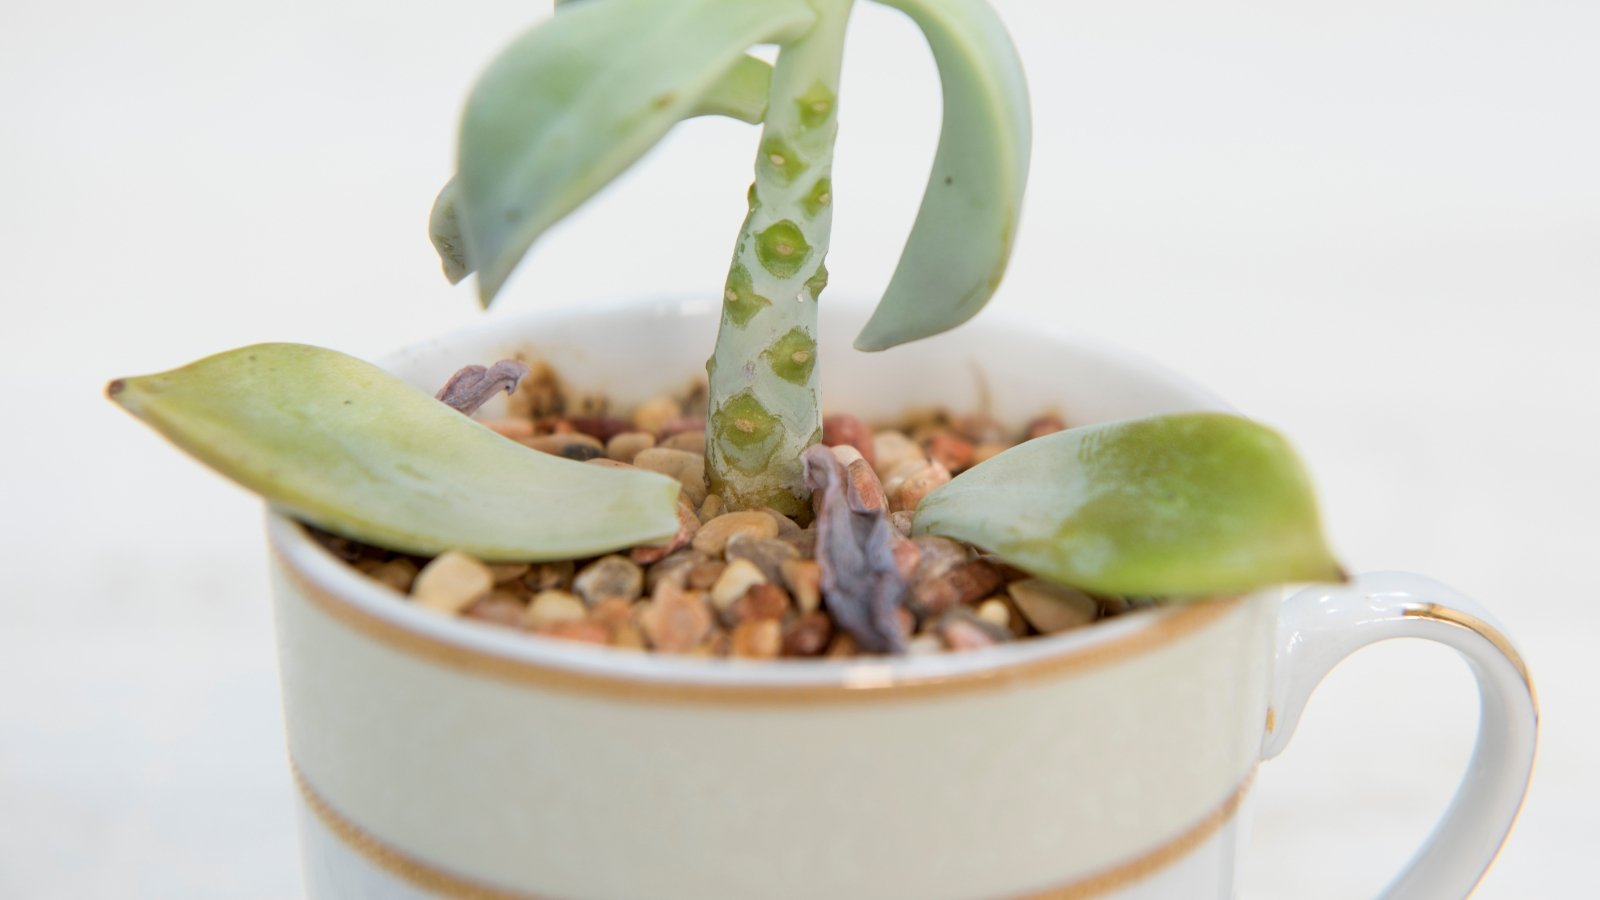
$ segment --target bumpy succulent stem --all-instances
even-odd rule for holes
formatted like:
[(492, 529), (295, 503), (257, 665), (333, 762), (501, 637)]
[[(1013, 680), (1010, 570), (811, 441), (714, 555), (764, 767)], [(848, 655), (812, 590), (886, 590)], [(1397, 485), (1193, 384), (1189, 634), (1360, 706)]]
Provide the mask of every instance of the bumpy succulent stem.
[(831, 226), (831, 168), (837, 124), (836, 101), (844, 35), (852, 0), (811, 0), (819, 16), (810, 33), (782, 48), (773, 69), (768, 106), (749, 202), (725, 289), (723, 312), (714, 354), (708, 363), (711, 411), (707, 426), (706, 466), (711, 485), (730, 510), (768, 506), (793, 515), (807, 508), (801, 453), (822, 437), (816, 366), (817, 298), (828, 280), (824, 264)]

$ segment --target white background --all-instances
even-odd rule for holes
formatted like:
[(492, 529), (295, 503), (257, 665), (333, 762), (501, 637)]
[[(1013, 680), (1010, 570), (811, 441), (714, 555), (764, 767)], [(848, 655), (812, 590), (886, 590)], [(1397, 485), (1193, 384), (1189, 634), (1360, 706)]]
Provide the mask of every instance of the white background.
[[(1600, 546), (1596, 459), (1600, 313), (1600, 7), (1589, 0), (1348, 0), (1336, 3), (999, 0), (1031, 73), (1036, 133), (1029, 198), (1010, 277), (991, 308), (1081, 330), (1157, 357), (1286, 432), (1300, 446), (1321, 489), (1330, 535), (1353, 569), (1408, 568), (1441, 578), (1490, 604), (1522, 645), (1545, 711), (1538, 771), (1521, 821), (1480, 898), (1591, 897), (1600, 785), (1591, 762), (1600, 747), (1600, 605), (1590, 585)], [(522, 0), (453, 3), (4, 0), (0, 16), (0, 387), (5, 421), (0, 439), (0, 895), (8, 897), (293, 897), (300, 893), (257, 501), (183, 457), (101, 398), (102, 383), (258, 340), (304, 340), (367, 356), (480, 319), (472, 294), (441, 279), (424, 228), (434, 190), (449, 176), (458, 104), (484, 60), (545, 8)], [(1404, 642), (1366, 651), (1324, 684), (1288, 753), (1263, 769), (1244, 898), (1370, 897), (1428, 831), (1465, 764), (1477, 708), (1467, 669), (1447, 650)], [(629, 295), (717, 292), (743, 206), (755, 131), (732, 122), (696, 121), (541, 244), (492, 315)], [(895, 13), (861, 5), (844, 78), (831, 295), (870, 296), (885, 283), (914, 210), (938, 130), (937, 78), (915, 31)]]

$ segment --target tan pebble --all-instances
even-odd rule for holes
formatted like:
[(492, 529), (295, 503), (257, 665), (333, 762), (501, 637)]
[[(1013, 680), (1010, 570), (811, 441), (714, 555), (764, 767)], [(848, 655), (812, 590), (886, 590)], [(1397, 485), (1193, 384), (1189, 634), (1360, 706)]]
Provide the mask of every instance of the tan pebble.
[(476, 601), (464, 610), (463, 616), (498, 625), (512, 627), (517, 627), (522, 624), (525, 612), (525, 605), (519, 597), (508, 592), (494, 591)]
[(826, 650), (833, 633), (832, 618), (819, 611), (813, 611), (797, 617), (782, 628), (782, 655), (787, 656), (795, 656), (806, 657), (819, 655)]
[[(851, 446), (871, 465), (876, 463), (875, 438), (870, 430), (859, 418), (845, 414), (832, 414), (824, 417), (822, 442), (829, 447)], [(847, 465), (847, 461), (840, 460)]]
[(815, 558), (816, 534), (815, 528), (807, 528), (791, 534), (780, 534), (779, 539), (791, 545), (798, 551), (802, 558)]
[(700, 506), (698, 513), (699, 520), (703, 523), (723, 514), (726, 510), (720, 495), (710, 492)]
[(888, 430), (877, 432), (873, 437), (874, 457), (873, 462), (874, 468), (886, 483), (890, 474), (897, 466), (913, 463), (919, 467), (926, 464), (926, 458), (918, 445), (904, 434), (898, 431)]
[(922, 581), (939, 577), (972, 558), (972, 553), (966, 545), (946, 537), (931, 535), (924, 535), (910, 539), (919, 551), (919, 560), (914, 574), (915, 580)]
[(371, 578), (400, 593), (409, 593), (419, 571), (417, 565), (410, 560), (401, 558), (379, 563), (366, 573)]
[(928, 442), (927, 451), (930, 460), (942, 466), (951, 472), (958, 472), (972, 465), (975, 457), (975, 449), (973, 444), (949, 432), (939, 432)]
[(492, 573), (486, 565), (474, 558), (458, 551), (450, 551), (439, 556), (422, 568), (413, 584), (412, 593), (413, 600), (423, 607), (451, 615), (459, 613), (479, 598), (489, 593), (494, 584)]
[(859, 653), (859, 648), (854, 638), (846, 632), (837, 632), (825, 652), (826, 658), (835, 659), (856, 657)]
[(531, 568), (530, 564), (524, 563), (508, 563), (504, 564), (488, 564), (495, 585), (500, 585), (522, 578)]
[(610, 636), (604, 628), (594, 623), (586, 621), (560, 621), (544, 624), (533, 629), (534, 633), (554, 638), (604, 646), (610, 644)]
[(687, 415), (667, 422), (658, 431), (658, 439), (663, 442), (669, 438), (681, 434), (695, 432), (704, 434), (706, 430), (706, 421), (704, 417)]
[(641, 596), (643, 588), (643, 570), (626, 557), (614, 554), (600, 558), (577, 573), (573, 583), (574, 590), (591, 606), (612, 598), (620, 598), (630, 603)]
[(930, 463), (924, 458), (917, 458), (904, 460), (891, 469), (888, 474), (881, 477), (881, 482), (887, 495), (893, 497), (907, 480), (922, 473), (930, 467)]
[(1098, 617), (1100, 608), (1095, 599), (1082, 590), (1038, 579), (1026, 579), (1008, 583), (1007, 591), (1022, 615), (1034, 629), (1044, 634), (1051, 634), (1089, 624)]
[(914, 513), (910, 510), (899, 510), (889, 514), (890, 523), (902, 536), (911, 537), (914, 522)]
[(945, 648), (944, 642), (937, 633), (930, 632), (917, 635), (907, 643), (907, 652), (911, 655), (925, 655), (942, 652)]
[(732, 653), (732, 637), (730, 633), (720, 630), (715, 630), (692, 654), (696, 656), (724, 658), (729, 657)]
[(605, 445), (606, 457), (621, 462), (632, 463), (637, 454), (656, 445), (655, 438), (651, 433), (633, 431), (618, 434), (610, 439)]
[(546, 590), (569, 587), (575, 572), (575, 563), (569, 559), (557, 562), (548, 562), (531, 565), (528, 572), (522, 577), (523, 585), (535, 592)]
[(779, 621), (775, 619), (762, 618), (743, 621), (735, 627), (731, 635), (731, 652), (733, 656), (744, 658), (767, 659), (776, 658), (782, 650), (782, 627)]
[(737, 559), (727, 564), (710, 590), (711, 603), (725, 620), (731, 620), (731, 611), (734, 604), (752, 587), (766, 582), (765, 576), (755, 564), (746, 559)]
[(521, 441), (534, 437), (535, 433), (535, 427), (532, 420), (524, 418), (480, 419), (479, 422), (502, 436)]
[(991, 598), (978, 604), (975, 611), (977, 616), (984, 621), (1001, 628), (1011, 629), (1011, 612), (1005, 601), (995, 598)]
[(761, 570), (767, 581), (778, 584), (782, 579), (781, 567), (784, 562), (798, 559), (801, 555), (796, 548), (780, 539), (755, 537), (745, 534), (735, 534), (725, 545), (724, 553), (727, 560), (746, 559), (753, 563)]
[(553, 623), (583, 621), (587, 615), (587, 608), (581, 598), (567, 591), (551, 589), (539, 592), (535, 595), (527, 606), (523, 621), (527, 627), (534, 628)]
[(696, 590), (710, 590), (727, 567), (727, 562), (708, 558), (705, 561), (698, 563), (688, 570), (685, 583), (688, 588)]
[(656, 650), (669, 653), (692, 653), (711, 632), (714, 624), (713, 613), (702, 593), (680, 590), (669, 581), (662, 581), (647, 608), (640, 612), (638, 619), (647, 639)]
[(631, 417), (634, 427), (640, 431), (654, 434), (658, 432), (668, 423), (682, 416), (682, 410), (677, 401), (667, 396), (659, 396), (641, 404), (633, 410)]
[(790, 609), (790, 598), (782, 588), (772, 583), (760, 583), (751, 587), (732, 605), (732, 621), (744, 622), (756, 619), (770, 619), (781, 622), (787, 615)]
[(582, 414), (571, 417), (568, 421), (575, 431), (593, 437), (606, 446), (616, 435), (628, 432), (631, 428), (631, 422), (602, 414), (591, 415)]
[(643, 632), (636, 626), (630, 623), (617, 629), (611, 635), (611, 645), (617, 649), (641, 651), (647, 649), (647, 643)]
[(955, 608), (974, 603), (998, 590), (1004, 583), (998, 571), (985, 560), (978, 559), (966, 562), (954, 567), (937, 577), (917, 578), (911, 585), (909, 604), (920, 618), (937, 617)]
[(891, 534), (890, 539), (890, 550), (898, 573), (907, 580), (911, 580), (921, 560), (921, 551), (918, 545), (911, 540), (897, 534)]
[(783, 537), (799, 533), (803, 530), (793, 519), (781, 512), (770, 507), (762, 507), (760, 511), (772, 517), (778, 526), (778, 537)]
[(693, 539), (693, 547), (711, 555), (721, 555), (729, 539), (736, 534), (747, 534), (755, 537), (772, 538), (778, 535), (778, 526), (772, 517), (758, 510), (750, 510), (724, 514), (705, 523)]
[(1103, 616), (1107, 617), (1127, 613), (1133, 606), (1126, 597), (1111, 595), (1097, 595), (1096, 598)]
[(685, 431), (669, 436), (658, 445), (665, 448), (682, 450), (703, 455), (706, 445), (705, 435), (703, 431)]
[(705, 478), (703, 454), (661, 447), (656, 447), (640, 451), (632, 463), (640, 468), (667, 475), (679, 480), (696, 510), (708, 494)]
[(952, 615), (946, 617), (941, 621), (937, 630), (946, 647), (954, 651), (968, 651), (993, 646), (1000, 641), (998, 637), (985, 623), (973, 617)]
[(673, 582), (675, 586), (681, 589), (685, 586), (687, 575), (697, 565), (710, 559), (707, 555), (685, 547), (670, 554), (648, 566), (645, 576), (645, 592), (653, 595), (659, 583), (664, 580)]
[(950, 471), (935, 461), (921, 472), (912, 476), (903, 482), (895, 493), (891, 508), (899, 510), (914, 510), (925, 497), (937, 488), (951, 481)]
[(821, 604), (819, 564), (815, 560), (797, 559), (783, 562), (780, 567), (783, 582), (787, 587), (801, 613), (807, 615), (817, 611)]
[(984, 443), (976, 446), (974, 450), (973, 465), (985, 462), (1009, 448), (1006, 443)]

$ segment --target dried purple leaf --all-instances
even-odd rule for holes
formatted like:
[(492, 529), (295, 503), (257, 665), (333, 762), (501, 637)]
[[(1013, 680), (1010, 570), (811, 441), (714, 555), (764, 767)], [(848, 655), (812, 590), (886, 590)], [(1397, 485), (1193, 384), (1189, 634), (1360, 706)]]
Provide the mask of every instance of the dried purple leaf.
[(528, 374), (529, 366), (516, 360), (506, 359), (495, 363), (488, 368), (478, 365), (469, 365), (456, 372), (436, 395), (437, 399), (466, 415), (471, 415), (498, 392), (503, 391), (509, 395), (515, 391), (522, 378)]
[(837, 623), (866, 651), (904, 653), (907, 640), (898, 614), (909, 585), (897, 567), (893, 547), (896, 534), (884, 510), (863, 498), (850, 482), (846, 471), (827, 447), (815, 444), (803, 453), (806, 484), (812, 492), (817, 536), (816, 557), (820, 567), (824, 602)]

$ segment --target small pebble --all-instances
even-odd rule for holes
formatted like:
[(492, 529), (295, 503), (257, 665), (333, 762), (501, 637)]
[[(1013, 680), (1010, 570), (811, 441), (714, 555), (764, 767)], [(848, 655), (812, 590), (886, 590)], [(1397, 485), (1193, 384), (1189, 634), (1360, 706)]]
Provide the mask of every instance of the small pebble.
[(954, 651), (974, 650), (992, 646), (1006, 639), (1007, 635), (1002, 630), (979, 618), (966, 609), (953, 610), (941, 619), (936, 630), (947, 648)]
[(501, 591), (492, 591), (491, 593), (475, 601), (463, 611), (464, 616), (493, 624), (510, 627), (517, 627), (522, 624), (526, 608), (521, 600), (515, 595)]
[(912, 581), (909, 604), (922, 619), (940, 616), (959, 607), (971, 604), (990, 595), (1004, 584), (996, 569), (985, 560), (975, 559), (956, 566), (940, 576)]
[(706, 428), (706, 420), (700, 416), (690, 416), (686, 415), (669, 421), (662, 425), (657, 434), (659, 440), (663, 442), (670, 438), (680, 434), (691, 433), (697, 433), (704, 435)]
[(779, 511), (770, 507), (764, 507), (759, 510), (772, 517), (778, 526), (778, 536), (781, 538), (799, 533), (803, 530), (793, 519)]
[(982, 620), (998, 627), (1011, 631), (1011, 612), (1005, 601), (995, 598), (991, 598), (976, 605), (975, 614)]
[(818, 611), (821, 601), (819, 564), (813, 559), (796, 559), (783, 562), (780, 566), (782, 581), (789, 591), (802, 615), (809, 615)]
[(864, 507), (869, 509), (888, 510), (888, 502), (884, 489), (875, 471), (864, 459), (851, 462), (846, 469), (846, 475), (850, 487), (859, 498)]
[(574, 589), (591, 607), (607, 599), (619, 598), (631, 603), (641, 596), (643, 588), (643, 571), (639, 566), (626, 557), (613, 554), (601, 558), (577, 573), (573, 583)]
[(973, 465), (980, 464), (1010, 448), (1005, 443), (981, 443), (974, 448)]
[(998, 420), (984, 413), (976, 413), (956, 418), (954, 424), (955, 430), (964, 438), (975, 445), (987, 444), (1005, 446), (1009, 437), (1007, 430)]
[(651, 433), (631, 431), (618, 434), (607, 441), (605, 448), (607, 458), (621, 462), (632, 463), (639, 452), (656, 447), (656, 441)]
[(750, 588), (766, 582), (766, 577), (754, 563), (744, 559), (737, 559), (728, 563), (710, 590), (710, 601), (726, 622), (732, 620), (732, 607)]
[(620, 434), (628, 432), (631, 428), (631, 423), (626, 420), (605, 415), (577, 415), (568, 420), (575, 431), (592, 437), (608, 446), (610, 441)]
[(588, 459), (604, 455), (603, 445), (596, 439), (588, 435), (572, 432), (546, 435), (530, 438), (522, 442), (530, 448), (554, 455), (577, 459)]
[(756, 619), (770, 619), (781, 622), (785, 619), (790, 608), (790, 597), (779, 585), (764, 582), (752, 586), (740, 597), (734, 603), (731, 610), (731, 619), (735, 622), (744, 622)]
[(826, 657), (832, 659), (852, 658), (858, 655), (859, 649), (855, 639), (848, 632), (838, 631), (834, 636), (825, 652)]
[(377, 564), (368, 574), (373, 579), (400, 593), (409, 593), (418, 574), (418, 566), (409, 559), (399, 558)]
[(897, 431), (887, 430), (878, 432), (873, 437), (873, 466), (881, 478), (887, 483), (890, 473), (898, 466), (909, 463), (916, 463), (919, 467), (926, 464), (926, 458), (918, 445), (905, 435)]
[(564, 561), (533, 564), (522, 578), (523, 585), (535, 592), (566, 587), (570, 586), (575, 570), (575, 563), (569, 559)]
[(657, 447), (641, 451), (634, 457), (633, 464), (640, 468), (667, 475), (679, 481), (696, 509), (703, 503), (708, 493), (705, 477), (703, 455), (683, 450)]
[(914, 512), (910, 510), (898, 510), (889, 514), (890, 523), (902, 536), (910, 538), (914, 523)]
[(1045, 415), (1031, 419), (1026, 428), (1027, 439), (1033, 439), (1064, 430), (1066, 425), (1058, 415)]
[(488, 419), (478, 420), (482, 424), (501, 435), (519, 441), (524, 441), (535, 436), (534, 424), (530, 419), (522, 418), (505, 418), (503, 419)]
[(801, 553), (794, 547), (778, 538), (761, 538), (739, 533), (727, 542), (724, 553), (729, 562), (739, 559), (746, 559), (753, 563), (761, 570), (767, 581), (780, 584), (782, 578), (782, 566), (785, 562), (798, 560)]
[(721, 497), (717, 494), (713, 493), (707, 495), (698, 512), (699, 518), (702, 523), (721, 515), (726, 511)]
[(875, 463), (875, 437), (863, 422), (857, 417), (845, 414), (832, 414), (823, 417), (823, 432), (822, 443), (830, 447), (851, 446), (871, 465)]
[(525, 611), (523, 621), (527, 627), (535, 628), (554, 623), (583, 621), (587, 616), (587, 608), (581, 598), (566, 591), (552, 589), (539, 592), (532, 598)]
[(604, 600), (597, 604), (589, 611), (588, 620), (603, 627), (613, 639), (623, 627), (632, 627), (634, 606), (631, 601), (618, 597)]
[(806, 657), (819, 655), (826, 650), (833, 633), (832, 620), (824, 613), (814, 610), (799, 616), (782, 628), (782, 655)]
[(531, 567), (527, 562), (517, 564), (488, 564), (495, 585), (502, 585), (521, 578), (527, 574)]
[(1099, 605), (1093, 597), (1078, 589), (1038, 579), (1024, 579), (1009, 583), (1006, 589), (1022, 615), (1034, 629), (1044, 634), (1051, 634), (1088, 624), (1099, 616)]
[(951, 480), (950, 470), (935, 461), (920, 472), (906, 479), (898, 488), (891, 503), (891, 508), (897, 510), (914, 510), (924, 497), (936, 489)]
[(757, 509), (728, 513), (706, 522), (695, 536), (692, 543), (695, 549), (713, 555), (722, 555), (728, 541), (736, 534), (745, 534), (753, 537), (772, 538), (778, 535), (778, 526), (771, 516)]
[(688, 570), (685, 584), (689, 589), (710, 591), (719, 577), (723, 574), (728, 564), (721, 560), (707, 558), (703, 561), (696, 564)]
[(458, 551), (448, 551), (424, 566), (417, 576), (412, 589), (413, 600), (423, 607), (451, 615), (458, 614), (479, 598), (489, 593), (494, 584), (492, 573), (486, 565), (472, 557)]
[(701, 593), (680, 590), (669, 581), (663, 581), (644, 610), (639, 615), (639, 624), (651, 645), (658, 651), (672, 653), (689, 653), (695, 650), (711, 632), (714, 623), (712, 610)]
[(659, 583), (664, 580), (672, 581), (680, 589), (684, 587), (688, 573), (697, 565), (710, 559), (707, 555), (685, 547), (668, 555), (662, 559), (647, 567), (645, 577), (645, 591), (653, 595)]
[(927, 451), (929, 459), (953, 473), (966, 469), (974, 463), (975, 449), (973, 444), (949, 432), (940, 432), (929, 441)]
[(864, 460), (862, 453), (849, 443), (830, 447), (830, 451), (840, 464), (847, 467), (852, 463), (859, 460)]
[(684, 492), (680, 492), (678, 511), (679, 529), (667, 544), (659, 546), (644, 546), (632, 548), (629, 552), (630, 559), (640, 565), (649, 565), (657, 562), (689, 545), (699, 530), (700, 523), (693, 506)]
[(653, 434), (657, 433), (668, 423), (682, 416), (682, 410), (677, 401), (668, 396), (659, 396), (637, 406), (632, 412), (631, 419), (636, 430)]
[(670, 436), (661, 441), (659, 446), (670, 449), (678, 449), (703, 455), (706, 447), (705, 435), (704, 431), (684, 431)]
[(731, 652), (733, 656), (741, 658), (766, 659), (776, 658), (782, 650), (782, 627), (778, 620), (772, 619), (750, 619), (742, 622), (735, 627), (731, 635)]
[(911, 655), (926, 655), (940, 653), (945, 649), (944, 642), (937, 633), (928, 632), (914, 637), (907, 643), (907, 652)]

